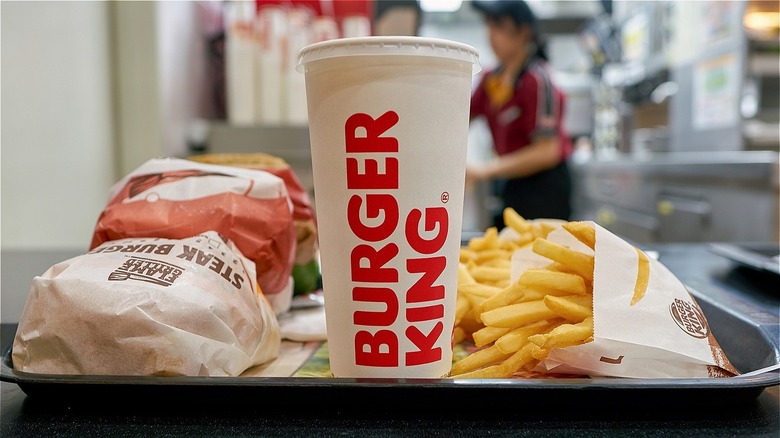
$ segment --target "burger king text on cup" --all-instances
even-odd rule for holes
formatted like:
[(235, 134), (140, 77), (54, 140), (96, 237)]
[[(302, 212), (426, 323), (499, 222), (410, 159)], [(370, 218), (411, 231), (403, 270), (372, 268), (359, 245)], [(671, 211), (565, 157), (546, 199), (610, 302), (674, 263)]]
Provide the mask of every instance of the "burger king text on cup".
[[(349, 198), (346, 214), (350, 230), (360, 241), (350, 250), (350, 273), (353, 284), (351, 294), (356, 310), (352, 313), (353, 324), (361, 328), (354, 334), (354, 348), (356, 365), (378, 367), (416, 366), (442, 360), (442, 349), (436, 345), (444, 331), (444, 307), (445, 289), (443, 285), (435, 285), (447, 265), (445, 255), (434, 255), (441, 250), (447, 238), (449, 223), (447, 208), (442, 207), (414, 208), (407, 212), (399, 212), (399, 205), (394, 193), (399, 187), (398, 139), (382, 135), (399, 122), (399, 115), (393, 111), (388, 111), (375, 118), (365, 113), (352, 114), (345, 122), (346, 176), (348, 191), (377, 191), (363, 194), (352, 193)], [(401, 243), (408, 245), (418, 257), (409, 258), (402, 262), (408, 274), (421, 274), (420, 278), (402, 294), (397, 294), (393, 287), (398, 285), (399, 274), (397, 269), (387, 265), (399, 255), (399, 246), (389, 239), (399, 225), (403, 226), (405, 240)], [(413, 351), (399, 351), (398, 334), (392, 330), (382, 328), (392, 326), (400, 317), (407, 324), (403, 334), (417, 349)], [(370, 226), (361, 221), (361, 213), (367, 218), (381, 220), (378, 225)], [(421, 323), (428, 325), (434, 321), (433, 329), (425, 330), (420, 328)], [(399, 299), (403, 299), (405, 311), (401, 315)], [(382, 311), (375, 311), (377, 303), (385, 307)], [(424, 237), (419, 231), (422, 224), (426, 232)]]

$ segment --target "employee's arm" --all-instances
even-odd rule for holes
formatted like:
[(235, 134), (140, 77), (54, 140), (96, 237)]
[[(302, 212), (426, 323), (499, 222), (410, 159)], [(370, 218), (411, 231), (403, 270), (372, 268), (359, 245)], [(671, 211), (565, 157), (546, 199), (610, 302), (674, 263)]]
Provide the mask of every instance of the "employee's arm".
[(560, 163), (560, 140), (554, 136), (539, 137), (531, 144), (514, 152), (495, 158), (487, 163), (470, 166), (467, 170), (467, 179), (471, 181), (501, 178), (506, 179), (529, 176), (544, 170), (551, 169)]

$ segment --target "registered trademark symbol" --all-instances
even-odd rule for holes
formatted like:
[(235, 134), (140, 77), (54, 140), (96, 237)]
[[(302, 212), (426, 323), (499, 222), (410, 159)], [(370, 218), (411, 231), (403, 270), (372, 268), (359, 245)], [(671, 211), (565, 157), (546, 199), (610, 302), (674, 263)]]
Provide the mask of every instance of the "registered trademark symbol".
[(449, 193), (445, 191), (441, 195), (441, 202), (443, 203), (447, 203), (449, 200)]

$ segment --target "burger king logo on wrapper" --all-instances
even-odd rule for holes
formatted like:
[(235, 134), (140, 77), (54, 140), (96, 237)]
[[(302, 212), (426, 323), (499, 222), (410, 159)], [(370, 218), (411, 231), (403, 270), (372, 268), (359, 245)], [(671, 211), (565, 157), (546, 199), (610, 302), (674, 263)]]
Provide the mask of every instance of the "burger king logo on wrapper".
[(696, 305), (692, 302), (676, 299), (670, 306), (670, 312), (673, 319), (678, 326), (687, 334), (695, 338), (702, 339), (706, 338), (709, 333), (709, 328), (703, 315)]

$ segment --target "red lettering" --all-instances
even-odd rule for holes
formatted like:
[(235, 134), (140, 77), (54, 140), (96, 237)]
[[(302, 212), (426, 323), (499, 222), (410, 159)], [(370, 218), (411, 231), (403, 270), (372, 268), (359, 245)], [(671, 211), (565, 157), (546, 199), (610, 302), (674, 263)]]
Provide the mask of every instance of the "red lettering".
[(434, 237), (428, 240), (419, 235), (419, 227), (422, 216), (422, 212), (417, 209), (413, 209), (407, 217), (405, 231), (406, 237), (413, 249), (422, 254), (432, 254), (440, 250), (443, 246), (448, 233), (448, 214), (446, 208), (442, 207), (425, 208), (425, 231), (432, 232), (438, 227), (438, 232)]
[(378, 161), (368, 157), (364, 161), (364, 173), (359, 173), (358, 163), (358, 159), (354, 158), (347, 158), (347, 188), (356, 190), (365, 189), (398, 189), (398, 176), (399, 170), (398, 159), (389, 157), (385, 159), (385, 168), (384, 173), (379, 173)]
[(406, 265), (407, 271), (411, 273), (421, 273), (423, 274), (408, 291), (406, 297), (406, 302), (411, 303), (417, 303), (444, 299), (445, 295), (445, 289), (443, 285), (434, 286), (433, 283), (440, 277), (446, 266), (446, 258), (443, 256), (420, 259), (408, 259)]
[[(395, 334), (389, 330), (381, 330), (372, 335), (369, 331), (360, 331), (355, 334), (355, 359), (357, 365), (380, 367), (398, 367), (398, 340)], [(383, 346), (386, 351), (381, 352)]]
[(440, 347), (433, 347), (443, 331), (443, 324), (440, 320), (435, 325), (431, 331), (426, 337), (416, 326), (411, 326), (406, 329), (406, 337), (420, 350), (408, 352), (405, 355), (406, 364), (411, 366), (416, 365), (420, 365), (441, 360), (442, 356), (442, 351)]
[(355, 311), (353, 314), (353, 321), (355, 325), (374, 326), (389, 326), (394, 323), (397, 318), (399, 305), (397, 296), (393, 290), (388, 288), (353, 287), (352, 295), (353, 301), (384, 303), (386, 307), (384, 311)]
[(440, 304), (437, 305), (433, 305), (416, 308), (407, 308), (406, 315), (407, 322), (417, 322), (434, 320), (444, 318), (444, 306)]
[[(360, 113), (354, 114), (348, 118), (345, 124), (346, 152), (351, 153), (378, 152), (398, 152), (398, 142), (396, 138), (392, 137), (379, 137), (392, 127), (399, 121), (399, 117), (397, 113), (393, 111), (387, 111), (376, 119), (365, 113)], [(358, 129), (364, 132), (365, 135), (358, 135)]]
[[(402, 304), (398, 288), (399, 272), (391, 263), (400, 254), (399, 244), (385, 241), (396, 232), (400, 218), (399, 205), (392, 191), (399, 189), (399, 160), (391, 154), (399, 151), (399, 141), (386, 133), (400, 121), (395, 111), (387, 111), (376, 119), (365, 113), (354, 114), (345, 121), (345, 149), (347, 154), (359, 154), (370, 153), (375, 155), (346, 157), (347, 190), (380, 190), (373, 193), (351, 195), (347, 207), (347, 222), (356, 239), (360, 240), (350, 250), (350, 280), (359, 284), (352, 287), (352, 301), (357, 305), (352, 314), (353, 325), (387, 328), (399, 321), (399, 314)], [(449, 232), (448, 211), (441, 206), (409, 211), (404, 226), (405, 239), (412, 250), (424, 257), (405, 260), (407, 274), (420, 276), (405, 293), (403, 304), (405, 308), (405, 336), (415, 351), (400, 351), (398, 336), (391, 330), (383, 329), (373, 332), (362, 330), (357, 332), (354, 339), (356, 365), (376, 367), (397, 367), (402, 359), (409, 366), (422, 365), (442, 360), (442, 348), (436, 346), (443, 332), (444, 305), (438, 302), (445, 298), (445, 287), (437, 283), (446, 267), (446, 257), (435, 254), (443, 248)], [(431, 327), (427, 334), (414, 324), (426, 322), (425, 327)]]
[(363, 224), (361, 220), (360, 210), (364, 200), (358, 195), (354, 195), (350, 198), (347, 209), (347, 217), (350, 228), (355, 234), (359, 238), (366, 241), (377, 242), (385, 239), (391, 235), (397, 227), (399, 216), (397, 201), (391, 195), (381, 194), (369, 194), (365, 196), (366, 212), (366, 217), (370, 219), (377, 219), (383, 212), (383, 219), (381, 223), (374, 227), (370, 227)]
[[(352, 250), (351, 257), (351, 263), (352, 281), (363, 282), (398, 282), (398, 272), (395, 268), (389, 267), (383, 267), (397, 255), (399, 251), (397, 244), (391, 243), (386, 245), (379, 250), (375, 249), (369, 245), (362, 244), (357, 246)], [(361, 266), (362, 260), (367, 260), (369, 266), (365, 267)]]

